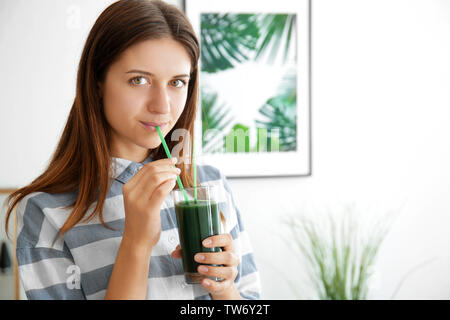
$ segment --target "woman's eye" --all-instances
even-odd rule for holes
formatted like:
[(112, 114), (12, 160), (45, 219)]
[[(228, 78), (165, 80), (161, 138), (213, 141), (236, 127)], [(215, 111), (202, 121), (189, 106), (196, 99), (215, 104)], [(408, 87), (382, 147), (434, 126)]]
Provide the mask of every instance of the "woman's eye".
[(137, 77), (135, 77), (130, 80), (134, 85), (139, 85), (146, 84), (147, 81), (145, 77), (139, 76)]
[(186, 82), (182, 80), (179, 79), (171, 81), (171, 83), (174, 87), (181, 88), (186, 84)]

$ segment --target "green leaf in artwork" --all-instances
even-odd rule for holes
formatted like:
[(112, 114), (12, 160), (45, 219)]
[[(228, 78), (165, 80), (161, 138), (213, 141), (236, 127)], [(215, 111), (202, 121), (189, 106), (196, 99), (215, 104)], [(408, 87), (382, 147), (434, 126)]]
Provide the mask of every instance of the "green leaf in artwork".
[(212, 73), (229, 69), (236, 64), (250, 60), (250, 54), (256, 49), (256, 45), (259, 37), (259, 28), (256, 19), (258, 18), (253, 14), (225, 14), (205, 13), (201, 15), (201, 67), (203, 72)]
[(225, 128), (228, 127), (233, 120), (230, 109), (224, 104), (219, 104), (217, 101), (219, 96), (214, 92), (209, 92), (203, 87), (201, 96), (202, 104), (201, 112), (202, 116), (202, 149), (204, 153), (213, 153), (222, 151), (222, 140), (221, 138)]
[(224, 138), (224, 148), (225, 152), (232, 152), (236, 153), (241, 152), (250, 152), (249, 133), (249, 127), (242, 124), (235, 124), (231, 130)]

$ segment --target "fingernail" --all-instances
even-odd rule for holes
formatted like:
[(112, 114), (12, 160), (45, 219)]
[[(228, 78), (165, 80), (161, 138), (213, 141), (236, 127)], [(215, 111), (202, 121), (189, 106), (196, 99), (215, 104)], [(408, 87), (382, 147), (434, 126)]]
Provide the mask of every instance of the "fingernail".
[(204, 284), (207, 286), (210, 286), (211, 285), (211, 281), (209, 280), (204, 280)]
[(181, 173), (181, 169), (180, 168), (176, 168), (176, 172), (179, 173)]
[(207, 239), (203, 241), (203, 245), (206, 246), (207, 246), (211, 245), (212, 241), (209, 239)]
[(173, 157), (171, 158), (173, 163), (177, 163), (178, 159), (175, 157)]
[(204, 273), (208, 272), (208, 268), (207, 267), (202, 265), (203, 266), (199, 266), (198, 269), (199, 272), (206, 272)]
[(198, 255), (196, 255), (195, 258), (197, 261), (203, 261), (205, 258), (205, 256), (200, 254)]

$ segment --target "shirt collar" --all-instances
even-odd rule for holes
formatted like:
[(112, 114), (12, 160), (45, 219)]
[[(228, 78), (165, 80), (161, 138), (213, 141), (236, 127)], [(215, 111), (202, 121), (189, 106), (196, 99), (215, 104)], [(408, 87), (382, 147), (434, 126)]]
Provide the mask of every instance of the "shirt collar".
[(147, 163), (152, 161), (152, 157), (148, 156), (144, 161), (140, 162), (135, 162), (127, 159), (115, 157), (111, 157), (111, 161), (112, 177), (117, 180), (125, 184), (127, 182)]

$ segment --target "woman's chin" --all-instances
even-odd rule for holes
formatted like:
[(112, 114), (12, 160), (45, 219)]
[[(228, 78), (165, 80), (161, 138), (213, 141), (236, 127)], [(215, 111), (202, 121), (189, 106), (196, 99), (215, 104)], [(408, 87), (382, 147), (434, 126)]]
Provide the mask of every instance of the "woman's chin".
[(153, 149), (158, 148), (161, 144), (161, 142), (159, 138), (157, 139), (159, 140), (153, 141), (153, 140), (149, 142), (144, 144), (145, 145), (140, 145), (143, 147), (147, 149)]

